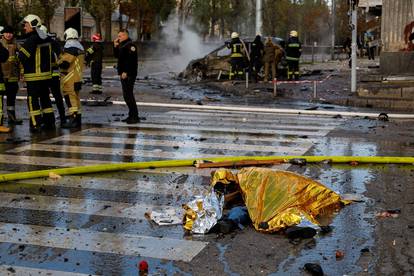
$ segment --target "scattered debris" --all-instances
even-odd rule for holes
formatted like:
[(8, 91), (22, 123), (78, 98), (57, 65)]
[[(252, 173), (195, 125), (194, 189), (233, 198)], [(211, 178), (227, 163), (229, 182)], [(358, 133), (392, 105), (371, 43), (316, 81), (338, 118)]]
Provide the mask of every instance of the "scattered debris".
[(379, 122), (380, 121), (384, 121), (385, 122), (389, 121), (389, 118), (387, 114), (385, 113), (380, 113), (378, 117)]
[(401, 209), (397, 208), (399, 209), (391, 209), (383, 211), (380, 212), (376, 214), (376, 217), (379, 218), (390, 218), (388, 217), (397, 218), (401, 213)]
[(139, 262), (138, 266), (139, 272), (139, 276), (149, 275), (148, 274), (149, 270), (149, 266), (147, 262), (144, 260), (143, 260)]
[(306, 239), (311, 238), (315, 236), (317, 232), (314, 228), (309, 227), (305, 227), (294, 226), (290, 227), (285, 231), (285, 233), (289, 239), (299, 239), (297, 238)]
[(338, 114), (334, 116), (333, 117), (333, 118), (338, 119), (342, 118), (342, 115)]
[(321, 230), (320, 229), (320, 233), (326, 235), (324, 234), (328, 234), (332, 232), (333, 231), (333, 227), (328, 225), (326, 226), (320, 226)]
[(196, 160), (195, 164), (195, 167), (200, 168), (219, 168), (228, 167), (235, 168), (247, 166), (251, 166), (270, 165), (275, 165), (285, 163), (285, 161), (283, 160), (250, 160), (234, 161), (212, 162), (207, 162), (204, 160)]
[(316, 110), (320, 107), (316, 106), (311, 107), (304, 109), (306, 110)]
[(360, 164), (356, 161), (352, 161), (348, 163), (352, 166), (357, 166)]
[(154, 210), (145, 214), (146, 216), (147, 217), (153, 221), (158, 225), (162, 226), (169, 225), (173, 225), (182, 224), (182, 219), (177, 215), (175, 210), (173, 209), (168, 209), (164, 211), (154, 211)]
[(344, 255), (344, 252), (340, 251), (341, 250), (336, 250), (335, 255), (336, 259), (338, 260), (343, 259)]
[(293, 158), (295, 159), (290, 159), (289, 162), (291, 164), (302, 166), (306, 165), (307, 164), (307, 160), (303, 158)]
[(313, 276), (323, 276), (324, 274), (324, 273), (320, 265), (315, 263), (307, 263), (304, 265), (304, 269), (308, 272)]
[(58, 180), (62, 178), (62, 176), (60, 176), (60, 175), (53, 172), (49, 172), (49, 176), (48, 174), (49, 179), (56, 180)]
[(343, 200), (345, 200), (355, 202), (363, 202), (365, 201), (365, 197), (363, 195), (357, 194), (353, 194), (347, 193), (349, 194), (342, 194), (341, 196)]

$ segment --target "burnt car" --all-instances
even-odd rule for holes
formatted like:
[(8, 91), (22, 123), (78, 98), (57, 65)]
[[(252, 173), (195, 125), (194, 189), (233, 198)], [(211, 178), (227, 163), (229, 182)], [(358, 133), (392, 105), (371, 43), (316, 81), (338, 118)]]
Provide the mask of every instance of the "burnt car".
[[(220, 75), (222, 77), (228, 76), (230, 68), (230, 58), (231, 50), (225, 45), (231, 41), (226, 41), (224, 44), (212, 51), (208, 54), (202, 58), (191, 60), (184, 71), (180, 73), (180, 77), (186, 79), (190, 81), (200, 81), (206, 79), (216, 78)], [(282, 59), (278, 66), (278, 74), (282, 74), (286, 69), (285, 53)], [(285, 44), (284, 40), (278, 37), (271, 37), (274, 43), (281, 46), (283, 50)], [(254, 38), (245, 38), (243, 40), (249, 52), (250, 52), (252, 42), (254, 41)], [(262, 38), (263, 44), (265, 39)], [(246, 62), (247, 65), (247, 59)]]

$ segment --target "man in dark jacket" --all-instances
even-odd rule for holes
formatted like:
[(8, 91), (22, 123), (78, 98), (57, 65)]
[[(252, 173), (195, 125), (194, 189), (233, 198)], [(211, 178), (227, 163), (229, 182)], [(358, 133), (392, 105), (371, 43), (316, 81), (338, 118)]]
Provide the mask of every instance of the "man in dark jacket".
[(127, 30), (121, 30), (118, 34), (118, 38), (114, 42), (114, 56), (118, 59), (117, 68), (118, 74), (120, 77), (123, 92), (123, 96), (126, 103), (129, 109), (128, 117), (122, 120), (128, 124), (135, 124), (139, 122), (138, 110), (134, 95), (134, 85), (137, 75), (138, 65), (137, 46), (133, 43), (129, 37), (129, 34)]
[(45, 129), (55, 129), (55, 120), (54, 113), (49, 95), (49, 81), (52, 77), (51, 66), (51, 56), (52, 48), (47, 35), (40, 29), (41, 21), (39, 17), (35, 15), (29, 15), (24, 18), (24, 27), (27, 37), (23, 44), (20, 48), (18, 54), (18, 60), (22, 63), (24, 70), (24, 78), (27, 84), (27, 91), (28, 97), (27, 101), (30, 119), (30, 131), (35, 132), (40, 131), (42, 126)]
[(286, 50), (286, 58), (288, 65), (288, 79), (299, 79), (299, 62), (301, 54), (302, 49), (301, 48), (301, 44), (298, 38), (298, 32), (294, 30), (290, 32), (290, 36), (287, 43)]
[(252, 43), (251, 45), (250, 58), (250, 64), (249, 68), (250, 74), (254, 78), (255, 82), (258, 82), (258, 74), (260, 71), (262, 67), (263, 51), (264, 53), (264, 46), (261, 40), (261, 36), (257, 35), (255, 39)]
[(92, 36), (92, 46), (86, 50), (85, 60), (87, 64), (91, 67), (91, 72), (92, 90), (91, 94), (102, 94), (102, 73), (103, 51), (103, 45), (100, 34), (97, 33)]

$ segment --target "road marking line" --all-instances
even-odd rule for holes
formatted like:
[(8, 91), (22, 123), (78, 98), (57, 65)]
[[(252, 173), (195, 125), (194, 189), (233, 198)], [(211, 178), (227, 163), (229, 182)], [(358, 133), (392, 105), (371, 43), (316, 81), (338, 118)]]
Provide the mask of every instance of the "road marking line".
[(168, 238), (160, 238), (128, 234), (118, 234), (103, 232), (92, 231), (84, 229), (71, 229), (68, 232), (66, 228), (19, 224), (14, 224), (0, 223), (0, 242), (4, 242), (48, 247), (75, 250), (81, 250), (95, 252), (144, 257), (180, 261), (189, 262), (208, 244), (205, 242), (181, 240)]
[(57, 212), (82, 214), (111, 217), (137, 219), (145, 219), (145, 213), (152, 210), (174, 210), (178, 214), (182, 213), (181, 207), (174, 208), (166, 205), (157, 205), (140, 203), (135, 204), (120, 202), (97, 200), (82, 198), (75, 198), (35, 195), (7, 193), (0, 193), (0, 207), (33, 210), (37, 210)]
[(165, 195), (184, 195), (184, 193), (191, 195), (200, 193), (202, 191), (207, 191), (207, 186), (196, 183), (188, 182), (178, 184), (173, 181), (160, 182), (140, 180), (136, 180), (113, 178), (94, 177), (82, 176), (68, 175), (58, 180), (48, 179), (32, 179), (17, 181), (14, 184), (18, 185), (23, 184), (31, 184), (48, 186), (52, 186), (87, 189), (110, 191), (116, 191), (136, 193), (155, 193)]
[[(0, 265), (0, 275), (9, 276), (55, 276), (53, 275), (60, 276), (95, 276), (91, 274), (78, 273), (62, 271), (45, 269), (26, 267), (11, 265), (12, 266), (4, 265)], [(11, 270), (12, 268), (14, 272), (9, 271)]]
[[(60, 142), (80, 142), (117, 144), (126, 145), (133, 145), (137, 149), (111, 148), (84, 146), (58, 145), (36, 144), (30, 144), (6, 151), (9, 152), (22, 152), (28, 150), (33, 150), (59, 152), (84, 153), (103, 154), (108, 154), (120, 156), (151, 157), (175, 157), (188, 158), (188, 156), (202, 155), (215, 156), (224, 156), (212, 153), (199, 153), (198, 151), (207, 149), (212, 150), (244, 151), (273, 153), (273, 155), (279, 155), (275, 153), (293, 153), (290, 155), (295, 155), (302, 150), (300, 148), (284, 146), (243, 145), (232, 143), (214, 143), (191, 141), (170, 141), (132, 138), (106, 137), (101, 137), (74, 135), (69, 137), (65, 136), (60, 137)], [(163, 147), (167, 147), (172, 150), (174, 146), (177, 147), (176, 151), (172, 151), (159, 149), (149, 150), (144, 150), (146, 146)], [(159, 156), (159, 151), (163, 151), (162, 156)]]

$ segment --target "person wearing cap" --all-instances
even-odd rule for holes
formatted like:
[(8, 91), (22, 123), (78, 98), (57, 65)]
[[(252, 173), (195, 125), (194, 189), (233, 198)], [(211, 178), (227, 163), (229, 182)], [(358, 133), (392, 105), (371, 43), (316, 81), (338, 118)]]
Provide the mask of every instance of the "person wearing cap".
[(288, 79), (290, 80), (295, 79), (299, 79), (299, 62), (302, 50), (300, 41), (299, 40), (297, 31), (293, 30), (290, 33), (286, 48), (286, 58), (288, 65)]
[(64, 33), (65, 44), (64, 47), (63, 52), (58, 62), (61, 74), (61, 84), (62, 90), (66, 103), (68, 106), (68, 121), (62, 125), (62, 128), (77, 128), (81, 127), (81, 106), (79, 94), (80, 93), (83, 75), (85, 50), (78, 40), (79, 39), (78, 32), (73, 28), (68, 28)]
[(40, 132), (42, 129), (49, 130), (55, 129), (55, 119), (51, 101), (49, 95), (49, 82), (52, 77), (51, 60), (52, 47), (50, 42), (46, 33), (40, 29), (41, 21), (37, 15), (29, 14), (23, 20), (24, 26), (24, 30), (27, 36), (23, 44), (19, 49), (18, 54), (18, 59), (23, 66), (24, 74), (24, 79), (27, 84), (27, 103), (29, 112), (30, 132)]
[(92, 36), (92, 45), (86, 51), (85, 60), (87, 65), (91, 66), (91, 72), (92, 90), (91, 94), (102, 94), (102, 73), (103, 51), (103, 45), (100, 33), (97, 33)]
[[(3, 110), (3, 103), (5, 92), (5, 86), (3, 77), (3, 73), (1, 67), (0, 68), (0, 133), (7, 133), (11, 131), (11, 129), (3, 125), (4, 121)], [(4, 47), (2, 43), (0, 43), (0, 62), (3, 63), (7, 61), (9, 56), (9, 54), (8, 50)], [(2, 32), (4, 28), (0, 25), (0, 33)]]
[(18, 83), (20, 75), (20, 70), (19, 63), (17, 59), (17, 45), (16, 41), (14, 37), (14, 30), (12, 26), (5, 26), (2, 32), (1, 44), (7, 49), (9, 53), (9, 57), (6, 62), (1, 64), (3, 74), (6, 93), (7, 99), (7, 109), (8, 123), (12, 125), (18, 125), (22, 124), (22, 120), (16, 118), (15, 106), (16, 98), (17, 93), (19, 89)]
[(230, 43), (227, 44), (227, 47), (230, 48), (231, 52), (230, 59), (230, 66), (229, 79), (242, 79), (244, 74), (244, 65), (245, 65), (244, 61), (245, 57), (244, 52), (245, 54), (245, 49), (243, 43), (239, 37), (239, 35), (236, 31), (231, 34), (231, 39)]
[(137, 47), (132, 41), (129, 37), (129, 32), (125, 29), (121, 29), (118, 34), (118, 37), (113, 43), (114, 56), (118, 59), (117, 66), (117, 70), (120, 77), (124, 99), (127, 105), (129, 110), (128, 117), (121, 120), (129, 124), (136, 124), (140, 122), (137, 105), (135, 100), (134, 93), (134, 86), (137, 75), (138, 67), (138, 62)]
[(46, 33), (51, 44), (52, 48), (51, 58), (52, 66), (52, 77), (49, 82), (49, 88), (55, 100), (56, 107), (58, 111), (61, 126), (66, 123), (65, 108), (63, 98), (61, 91), (60, 82), (60, 77), (59, 66), (57, 65), (57, 61), (61, 53), (61, 47), (59, 43), (56, 38), (49, 34), (46, 26), (41, 25), (40, 29)]

